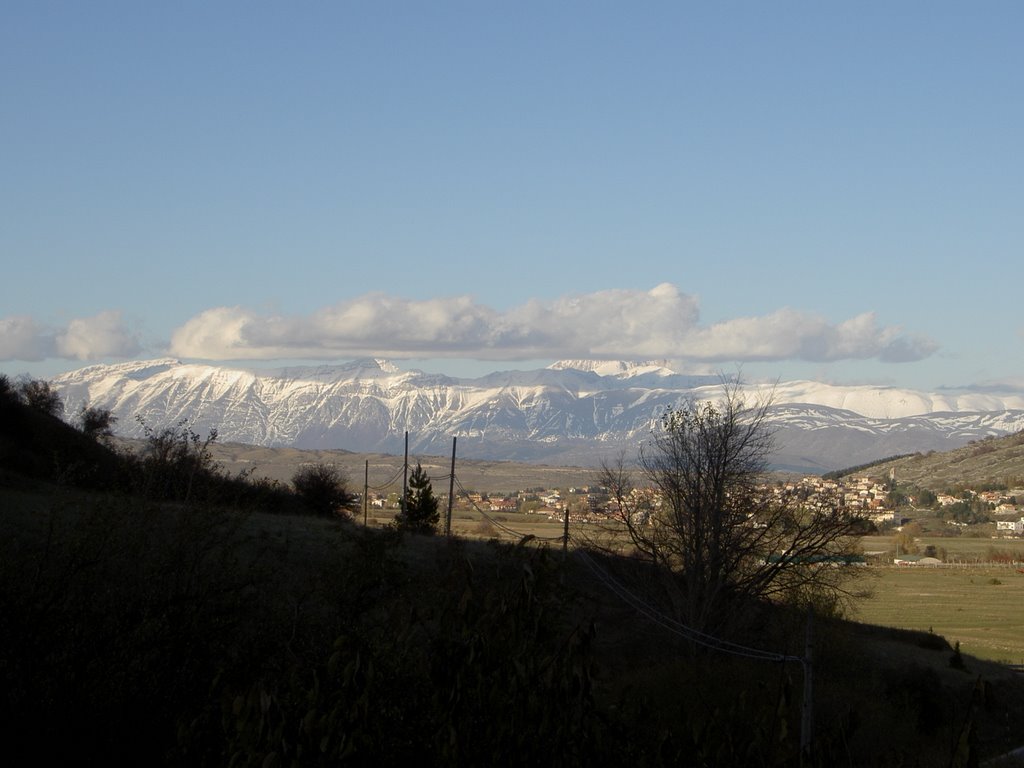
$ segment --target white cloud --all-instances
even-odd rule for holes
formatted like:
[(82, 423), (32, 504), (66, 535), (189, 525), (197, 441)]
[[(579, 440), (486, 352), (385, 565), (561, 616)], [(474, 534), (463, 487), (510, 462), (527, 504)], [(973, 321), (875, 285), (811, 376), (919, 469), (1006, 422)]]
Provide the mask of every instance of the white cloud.
[(109, 357), (131, 357), (141, 350), (137, 337), (125, 327), (120, 312), (106, 311), (91, 317), (70, 320), (66, 328), (56, 329), (41, 325), (28, 316), (16, 316), (0, 319), (0, 360), (40, 361), (49, 358), (65, 358), (85, 361)]
[(28, 316), (12, 316), (0, 319), (0, 360), (13, 360), (38, 361), (54, 355), (54, 337)]
[(874, 313), (864, 313), (833, 326), (817, 315), (785, 308), (764, 316), (733, 319), (696, 331), (692, 336), (688, 355), (700, 360), (776, 361), (781, 360), (799, 360), (813, 362), (832, 362), (840, 360), (877, 358), (886, 362), (908, 362), (925, 358), (937, 350), (935, 343), (922, 337), (904, 336), (898, 327), (879, 328)]
[(476, 305), (467, 297), (421, 301), (407, 301), (379, 294), (371, 294), (352, 301), (319, 310), (308, 317), (262, 316), (241, 307), (224, 307), (207, 310), (187, 322), (172, 335), (171, 354), (208, 359), (251, 359), (348, 357), (354, 355), (432, 356), (472, 357), (478, 349), (487, 347), (489, 330), (494, 326), (497, 316), (492, 310)]
[(65, 331), (56, 335), (57, 356), (82, 360), (89, 360), (110, 357), (130, 357), (138, 353), (141, 349), (136, 336), (125, 327), (120, 313), (115, 311), (104, 311), (92, 317), (71, 320)]
[(738, 318), (707, 326), (700, 326), (698, 300), (666, 282), (648, 291), (617, 289), (564, 297), (548, 302), (533, 300), (503, 313), (479, 304), (467, 296), (417, 302), (377, 293), (318, 310), (307, 316), (263, 315), (242, 307), (216, 307), (191, 318), (172, 335), (171, 352), (179, 356), (206, 359), (342, 358), (363, 355), (428, 358), (449, 357), (501, 360), (556, 358), (617, 359), (672, 358), (694, 362), (803, 360), (816, 362), (874, 358), (893, 363), (925, 358), (937, 349), (931, 340), (904, 335), (899, 327), (879, 327), (873, 313), (865, 313), (833, 325), (820, 316), (786, 308), (764, 316)]

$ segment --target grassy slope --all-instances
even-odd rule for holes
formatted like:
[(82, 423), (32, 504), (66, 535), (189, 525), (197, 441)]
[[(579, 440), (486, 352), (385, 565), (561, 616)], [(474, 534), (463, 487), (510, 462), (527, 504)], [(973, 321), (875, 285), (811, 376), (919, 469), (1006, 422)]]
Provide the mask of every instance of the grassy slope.
[[(443, 616), (444, 591), (468, 563), (477, 596), (486, 596), (493, 577), (514, 584), (524, 573), (511, 549), (481, 542), (452, 545), (440, 538), (407, 538), (386, 558), (392, 576), (360, 582), (372, 560), (359, 555), (359, 531), (329, 520), (297, 516), (215, 514), (213, 522), (184, 508), (133, 504), (123, 499), (44, 486), (1, 490), (5, 609), (32, 620), (30, 661), (46, 662), (54, 672), (32, 683), (66, 698), (68, 706), (115, 713), (152, 707), (146, 688), (192, 710), (203, 724), (221, 718), (202, 701), (218, 674), (234, 675), (231, 690), (243, 695), (253, 680), (281, 680), (271, 687), (281, 696), (282, 670), (311, 670), (329, 654), (334, 638), (355, 627), (387, 648), (414, 604), (422, 617)], [(562, 577), (557, 555), (549, 564), (556, 591), (548, 595), (552, 639), (560, 648), (576, 628), (593, 624), (596, 708), (656, 730), (682, 718), (732, 749), (751, 747), (730, 733), (775, 733), (782, 723), (770, 714), (783, 693), (791, 741), (799, 720), (801, 668), (706, 653), (694, 664), (680, 639), (641, 618), (573, 559)], [(816, 693), (818, 729), (835, 754), (838, 739), (857, 765), (875, 761), (881, 740), (901, 754), (948, 756), (980, 674), (1000, 707), (997, 718), (980, 705), (975, 713), (987, 754), (998, 753), (1024, 735), (1007, 730), (1007, 714), (1024, 719), (1024, 685), (1002, 669), (968, 657), (967, 673), (949, 667), (950, 648), (935, 637), (822, 620), (817, 629)], [(780, 612), (763, 614), (746, 642), (788, 653), (802, 653), (805, 618)], [(172, 745), (171, 756), (186, 764), (216, 728), (194, 726), (182, 748), (173, 735), (179, 713), (168, 709), (163, 726), (143, 717), (124, 720), (149, 740)], [(59, 738), (94, 754), (110, 754), (121, 726), (105, 732), (80, 714), (77, 721), (93, 726), (89, 733), (55, 728)], [(18, 669), (8, 667), (8, 693), (23, 705), (29, 703), (52, 721), (71, 716), (66, 707), (35, 701)], [(56, 739), (49, 726), (21, 723), (21, 731)], [(32, 588), (47, 607), (42, 615), (34, 602), (18, 599)], [(507, 707), (515, 693), (503, 691), (494, 706)], [(76, 573), (72, 584), (59, 580), (68, 572)], [(42, 580), (29, 563), (42, 565)]]
[[(465, 763), (542, 748), (550, 764), (556, 748), (567, 765), (600, 755), (645, 766), (687, 760), (711, 765), (780, 764), (793, 757), (802, 683), (800, 667), (714, 653), (691, 657), (687, 643), (635, 613), (579, 563), (508, 546), (418, 538), (390, 539), (327, 519), (248, 513), (204, 505), (159, 504), (58, 485), (7, 471), (0, 476), (0, 602), (6, 621), (0, 631), (0, 668), (4, 676), (4, 721), (19, 747), (66, 760), (103, 756), (107, 762), (224, 763), (236, 751), (259, 765), (284, 735), (333, 747), (341, 724), (330, 725), (342, 703), (368, 701), (342, 712), (350, 731), (361, 735), (363, 758), (385, 748), (394, 759), (455, 749)], [(967, 671), (950, 667), (951, 649), (937, 636), (820, 619), (816, 626), (815, 702), (821, 764), (947, 764), (971, 710), (982, 754), (993, 756), (1024, 741), (1024, 685), (1004, 668), (967, 657)], [(803, 652), (805, 618), (780, 609), (752, 612), (742, 642), (795, 655)], [(447, 717), (454, 741), (435, 736)], [(626, 580), (621, 564), (605, 563)], [(628, 584), (645, 595), (643, 580)]]
[(980, 440), (955, 450), (915, 455), (877, 464), (855, 474), (881, 478), (889, 477), (890, 471), (895, 470), (898, 482), (904, 485), (914, 485), (938, 492), (956, 486), (977, 487), (983, 484), (1000, 483), (1012, 488), (1024, 488), (1024, 432), (1009, 436)]

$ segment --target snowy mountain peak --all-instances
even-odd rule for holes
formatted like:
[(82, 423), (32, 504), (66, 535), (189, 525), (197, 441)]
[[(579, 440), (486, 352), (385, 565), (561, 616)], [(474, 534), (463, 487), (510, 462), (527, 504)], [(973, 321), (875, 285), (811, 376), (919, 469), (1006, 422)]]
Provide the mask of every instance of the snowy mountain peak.
[(659, 373), (663, 375), (671, 375), (675, 373), (671, 366), (670, 361), (617, 361), (595, 360), (560, 360), (547, 367), (551, 370), (572, 370), (595, 373), (600, 376), (628, 377), (652, 373)]
[[(693, 399), (716, 399), (722, 395), (719, 377), (678, 374), (660, 363), (565, 361), (541, 370), (497, 372), (477, 379), (457, 379), (400, 368), (386, 360), (370, 358), (339, 365), (269, 369), (242, 369), (164, 359), (85, 368), (56, 377), (51, 382), (72, 415), (83, 405), (110, 409), (123, 436), (143, 436), (137, 416), (154, 429), (188, 418), (199, 433), (215, 427), (223, 440), (258, 445), (400, 453), (406, 429), (414, 452), (445, 454), (454, 435), (467, 458), (519, 460), (590, 466), (621, 452), (635, 452), (650, 436), (665, 411)], [(752, 398), (769, 397), (780, 445), (776, 466), (824, 471), (864, 463), (889, 455), (956, 448), (972, 440), (1024, 429), (1024, 395), (925, 393), (888, 387), (843, 387), (805, 381), (743, 388)]]
[(158, 359), (139, 361), (131, 361), (119, 363), (102, 365), (94, 365), (75, 370), (57, 377), (62, 380), (81, 380), (93, 378), (97, 376), (110, 377), (116, 377), (121, 376), (134, 379), (146, 378), (182, 365), (180, 360), (173, 358)]
[(407, 375), (411, 374), (399, 368), (388, 360), (372, 358), (363, 358), (336, 365), (298, 366), (275, 369), (258, 369), (251, 372), (262, 379), (291, 379), (317, 381), (339, 381), (365, 378), (369, 379)]

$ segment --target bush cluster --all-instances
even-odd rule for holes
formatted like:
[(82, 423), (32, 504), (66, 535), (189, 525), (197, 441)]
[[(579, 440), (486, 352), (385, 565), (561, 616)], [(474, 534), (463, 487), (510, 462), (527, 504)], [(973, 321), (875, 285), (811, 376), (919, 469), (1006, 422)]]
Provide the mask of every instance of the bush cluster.
[(346, 478), (334, 468), (318, 464), (299, 471), (290, 485), (242, 473), (231, 475), (212, 458), (211, 446), (217, 439), (216, 429), (204, 437), (197, 433), (186, 419), (164, 428), (154, 428), (139, 420), (146, 438), (140, 450), (116, 449), (109, 439), (116, 419), (108, 410), (83, 406), (76, 419), (78, 429), (73, 429), (59, 418), (64, 404), (46, 382), (31, 381), (14, 384), (5, 376), (0, 376), (0, 468), (22, 476), (69, 486), (110, 491), (149, 501), (221, 505), (277, 513), (309, 513), (327, 515), (350, 512), (357, 498), (348, 489)]
[(332, 465), (318, 463), (303, 467), (293, 476), (292, 483), (296, 493), (309, 512), (316, 515), (329, 516), (339, 514), (349, 514), (354, 511), (358, 499), (355, 494), (350, 493), (347, 488), (347, 482), (342, 472)]

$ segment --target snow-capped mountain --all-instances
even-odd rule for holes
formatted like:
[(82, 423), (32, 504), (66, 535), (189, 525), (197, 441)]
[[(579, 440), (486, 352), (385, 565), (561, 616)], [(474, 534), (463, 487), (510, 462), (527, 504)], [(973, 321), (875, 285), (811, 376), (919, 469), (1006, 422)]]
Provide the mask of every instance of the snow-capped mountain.
[[(630, 456), (642, 444), (665, 410), (691, 399), (717, 398), (721, 390), (719, 377), (678, 374), (663, 362), (637, 363), (564, 361), (540, 370), (496, 372), (476, 379), (461, 379), (403, 369), (383, 360), (359, 360), (344, 365), (263, 370), (221, 367), (166, 359), (82, 368), (51, 380), (72, 415), (83, 405), (107, 408), (116, 416), (119, 435), (142, 437), (146, 425), (157, 429), (186, 419), (200, 434), (215, 426), (222, 440), (269, 446), (400, 452), (408, 430), (411, 451), (446, 455), (454, 435), (458, 437), (462, 457), (593, 465), (624, 450)], [(773, 390), (772, 421), (778, 432), (777, 467), (805, 471), (827, 471), (901, 453), (950, 449), (982, 437), (1024, 430), (1024, 396), (982, 394), (938, 395), (886, 387), (843, 387), (803, 381), (744, 388), (753, 399)]]

